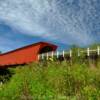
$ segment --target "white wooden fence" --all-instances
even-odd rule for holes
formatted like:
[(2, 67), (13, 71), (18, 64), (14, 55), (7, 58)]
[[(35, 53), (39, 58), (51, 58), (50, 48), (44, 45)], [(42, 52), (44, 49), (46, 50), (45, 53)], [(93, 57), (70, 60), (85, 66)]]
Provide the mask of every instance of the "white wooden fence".
[[(69, 57), (72, 57), (73, 55), (73, 51), (72, 50), (68, 51), (62, 50), (64, 51), (55, 51), (54, 53), (54, 51), (40, 54), (38, 56), (38, 60), (46, 58), (48, 61), (49, 57), (54, 58), (54, 56), (57, 58), (59, 58), (59, 56), (66, 57), (64, 56), (69, 55)], [(81, 56), (82, 53), (88, 54), (86, 55), (89, 57), (91, 53), (97, 53), (98, 57), (100, 54), (100, 47), (98, 45), (97, 49), (92, 49), (88, 48), (85, 50), (79, 50), (78, 48), (77, 55), (78, 57)]]

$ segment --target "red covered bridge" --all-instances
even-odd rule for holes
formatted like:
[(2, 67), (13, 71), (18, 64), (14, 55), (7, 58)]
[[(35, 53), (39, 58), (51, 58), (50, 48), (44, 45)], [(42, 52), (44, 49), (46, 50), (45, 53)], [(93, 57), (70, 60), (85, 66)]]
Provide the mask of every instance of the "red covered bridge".
[(26, 64), (30, 63), (34, 61), (38, 61), (38, 54), (39, 54), (51, 51), (55, 51), (57, 48), (57, 46), (56, 45), (45, 42), (40, 42), (33, 44), (20, 48), (6, 53), (0, 54), (0, 68), (4, 68), (11, 65)]

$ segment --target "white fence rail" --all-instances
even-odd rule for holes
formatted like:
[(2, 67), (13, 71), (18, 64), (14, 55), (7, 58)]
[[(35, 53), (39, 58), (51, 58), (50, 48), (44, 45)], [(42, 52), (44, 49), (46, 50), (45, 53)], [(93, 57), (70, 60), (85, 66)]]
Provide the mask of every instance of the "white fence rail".
[[(54, 58), (54, 56), (57, 58), (59, 58), (59, 56), (66, 57), (64, 56), (69, 55), (69, 57), (72, 57), (73, 56), (73, 52), (75, 51), (69, 50), (71, 51), (67, 51), (63, 50), (64, 51), (58, 51), (54, 52), (54, 51), (40, 54), (38, 56), (38, 60), (46, 58), (48, 61), (49, 57)], [(98, 57), (100, 54), (100, 47), (98, 45), (97, 49), (92, 49), (88, 48), (85, 50), (79, 50), (78, 48), (77, 53), (78, 58), (80, 56), (81, 56), (82, 53), (84, 53), (88, 56), (90, 56), (92, 52), (93, 53), (97, 53)]]

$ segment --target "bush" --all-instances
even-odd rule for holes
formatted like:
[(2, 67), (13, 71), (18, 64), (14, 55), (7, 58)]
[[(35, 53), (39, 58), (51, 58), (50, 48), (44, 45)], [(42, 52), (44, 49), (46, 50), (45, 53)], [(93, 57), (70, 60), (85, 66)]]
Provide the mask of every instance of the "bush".
[(70, 64), (64, 61), (62, 62), (55, 62), (47, 61), (49, 62), (34, 63), (27, 65), (23, 66), (25, 67), (20, 66), (12, 70), (13, 69), (9, 69), (9, 71), (14, 72), (14, 73), (8, 82), (7, 82), (1, 86), (0, 87), (0, 99), (3, 100), (21, 100), (25, 99), (34, 100), (42, 100), (40, 99), (47, 100), (81, 100), (99, 100), (100, 98), (100, 67), (95, 68), (93, 69), (90, 67), (85, 63), (81, 63), (81, 64), (77, 62), (73, 63), (71, 67)]

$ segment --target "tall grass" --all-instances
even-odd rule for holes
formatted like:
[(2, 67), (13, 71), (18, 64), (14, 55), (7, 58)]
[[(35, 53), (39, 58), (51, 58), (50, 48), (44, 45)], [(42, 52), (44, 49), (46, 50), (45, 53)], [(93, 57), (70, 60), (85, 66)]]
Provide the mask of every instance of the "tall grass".
[(75, 62), (71, 65), (68, 63), (64, 61), (62, 62), (50, 62), (38, 63), (34, 63), (27, 65), (23, 66), (17, 66), (19, 67), (12, 69), (10, 69), (8, 70), (14, 73), (10, 79), (10, 80), (6, 82), (2, 85), (0, 87), (0, 100), (100, 100), (100, 64), (98, 61), (98, 66), (94, 68), (92, 68), (86, 63), (78, 63), (78, 61)]

